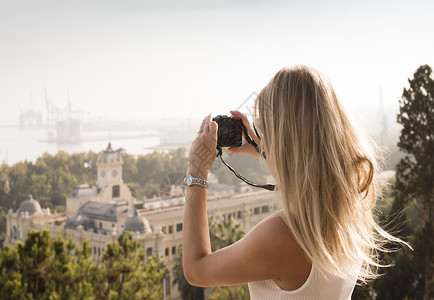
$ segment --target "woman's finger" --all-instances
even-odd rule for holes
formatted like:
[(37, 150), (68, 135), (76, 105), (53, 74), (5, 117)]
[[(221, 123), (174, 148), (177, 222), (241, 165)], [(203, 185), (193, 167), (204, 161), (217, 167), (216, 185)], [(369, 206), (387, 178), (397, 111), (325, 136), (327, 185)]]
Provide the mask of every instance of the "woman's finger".
[(246, 115), (238, 111), (236, 111), (230, 110), (231, 113), (233, 117), (238, 118), (242, 120), (243, 124), (246, 128), (251, 138), (259, 145), (262, 143), (250, 125), (250, 123)]
[(231, 114), (232, 114), (241, 119), (244, 121), (244, 120), (248, 120), (247, 116), (239, 111), (234, 111), (230, 110)]
[(210, 130), (211, 114), (209, 114), (206, 118), (204, 129), (204, 132), (205, 130), (207, 134), (210, 134), (211, 133)]
[(239, 154), (240, 152), (240, 147), (229, 147), (228, 149), (228, 153), (233, 154)]
[(239, 147), (229, 147), (228, 149), (228, 153), (233, 154), (241, 154), (243, 153), (248, 154), (254, 157), (258, 157), (259, 155), (256, 151), (253, 146), (247, 143), (246, 143)]
[(199, 130), (198, 133), (199, 135), (202, 131), (203, 132), (205, 125), (205, 124), (207, 117), (205, 117), (202, 122)]
[(216, 135), (216, 133), (218, 129), (218, 124), (214, 121), (210, 121), (209, 126), (210, 130), (209, 130), (212, 135)]

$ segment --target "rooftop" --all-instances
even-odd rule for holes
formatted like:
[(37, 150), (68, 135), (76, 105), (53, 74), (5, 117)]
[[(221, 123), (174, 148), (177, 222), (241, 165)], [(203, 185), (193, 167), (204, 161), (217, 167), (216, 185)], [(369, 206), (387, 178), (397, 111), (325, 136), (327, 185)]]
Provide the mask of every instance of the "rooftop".
[(106, 163), (111, 162), (122, 162), (121, 158), (118, 152), (118, 151), (113, 150), (110, 141), (107, 148), (104, 152), (100, 158), (99, 161), (100, 162)]
[[(207, 205), (209, 211), (216, 209), (221, 209), (228, 208), (246, 203), (253, 200), (257, 200), (259, 198), (272, 202), (275, 198), (275, 193), (267, 191), (261, 191), (259, 192), (255, 192), (235, 195), (231, 196), (212, 199), (209, 199)], [(139, 210), (139, 215), (145, 216), (151, 223), (157, 221), (166, 220), (164, 219), (181, 218), (184, 213), (184, 206), (177, 206), (158, 210), (148, 211), (143, 210)]]
[(109, 221), (116, 222), (119, 215), (124, 214), (128, 211), (128, 206), (124, 204), (120, 205), (116, 203), (102, 203), (89, 201), (82, 205), (79, 210), (78, 213), (93, 219), (105, 220)]
[(84, 198), (93, 197), (97, 195), (97, 191), (93, 189), (92, 188), (89, 184), (82, 184), (78, 186), (67, 196), (70, 198)]

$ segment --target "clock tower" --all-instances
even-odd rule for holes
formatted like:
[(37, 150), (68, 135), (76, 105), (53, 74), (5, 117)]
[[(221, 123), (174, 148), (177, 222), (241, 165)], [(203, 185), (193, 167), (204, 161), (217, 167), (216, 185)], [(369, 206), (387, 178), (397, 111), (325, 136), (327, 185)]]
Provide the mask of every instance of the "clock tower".
[(118, 151), (114, 151), (111, 146), (111, 143), (109, 143), (107, 148), (97, 162), (97, 184), (98, 188), (102, 189), (105, 187), (110, 185), (123, 183), (122, 176), (122, 169), (123, 161)]

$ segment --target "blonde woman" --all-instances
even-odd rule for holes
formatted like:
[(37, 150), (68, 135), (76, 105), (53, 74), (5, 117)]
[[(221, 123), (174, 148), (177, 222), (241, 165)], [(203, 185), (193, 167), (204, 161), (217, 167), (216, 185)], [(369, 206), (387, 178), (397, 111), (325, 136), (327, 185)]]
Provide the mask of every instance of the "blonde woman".
[[(255, 105), (254, 127), (250, 124), (246, 116), (236, 111), (231, 111), (233, 117), (240, 118), (255, 142), (261, 147), (266, 164), (276, 183), (276, 194), (282, 206), (280, 211), (262, 221), (237, 243), (215, 252), (211, 251), (206, 207), (208, 171), (215, 160), (217, 135), (217, 125), (208, 115), (203, 121), (198, 134), (190, 149), (188, 161), (186, 199), (183, 228), (183, 264), (185, 276), (191, 284), (205, 287), (249, 283), (250, 299), (350, 299), (356, 280), (365, 281), (376, 277), (376, 269), (379, 265), (375, 254), (385, 241), (400, 241), (382, 230), (374, 221), (371, 212), (374, 196), (375, 171), (376, 163), (348, 119), (328, 79), (314, 69), (304, 66), (281, 69), (258, 95)], [(229, 148), (229, 153), (247, 153), (254, 156), (260, 155), (251, 144), (246, 144), (238, 148)]]

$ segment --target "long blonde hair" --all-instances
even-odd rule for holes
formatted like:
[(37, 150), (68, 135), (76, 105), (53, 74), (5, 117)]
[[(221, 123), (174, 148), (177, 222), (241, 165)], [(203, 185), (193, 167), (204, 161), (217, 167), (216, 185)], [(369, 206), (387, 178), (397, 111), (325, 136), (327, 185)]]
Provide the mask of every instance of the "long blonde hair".
[(389, 241), (403, 242), (379, 228), (372, 215), (376, 177), (376, 160), (362, 141), (346, 115), (328, 79), (315, 69), (305, 66), (281, 69), (260, 93), (256, 99), (254, 122), (262, 133), (262, 140), (267, 156), (267, 163), (274, 178), (283, 206), (285, 221), (309, 260), (324, 274), (332, 274), (342, 278), (350, 279), (355, 277), (364, 282), (377, 276), (377, 269), (380, 265), (377, 256), (378, 251), (384, 251), (384, 243)]

